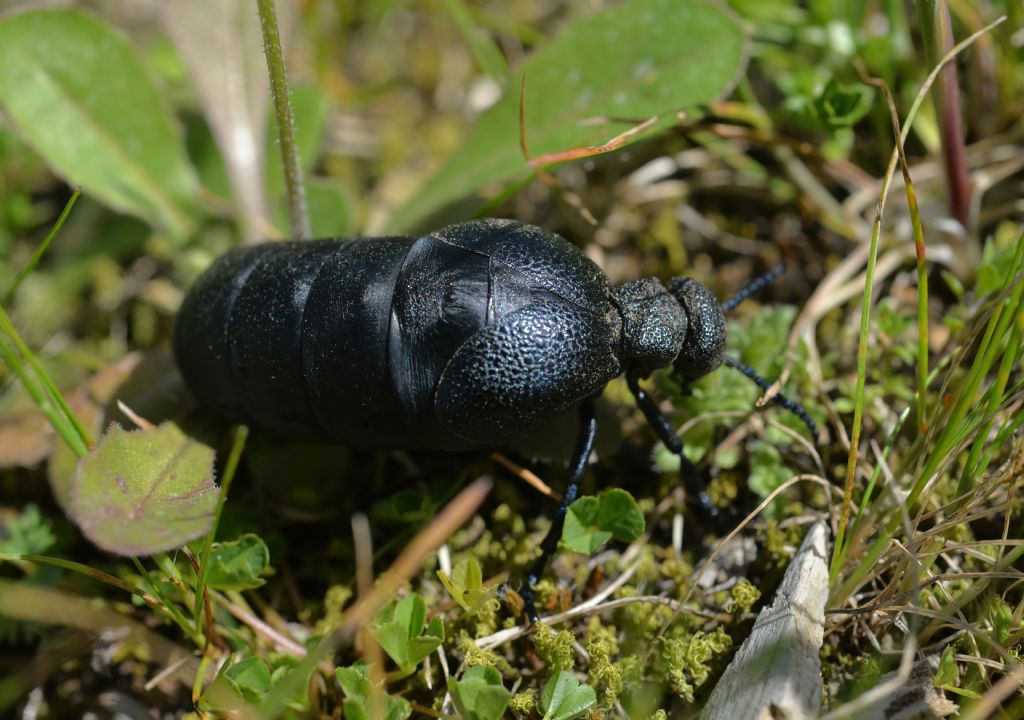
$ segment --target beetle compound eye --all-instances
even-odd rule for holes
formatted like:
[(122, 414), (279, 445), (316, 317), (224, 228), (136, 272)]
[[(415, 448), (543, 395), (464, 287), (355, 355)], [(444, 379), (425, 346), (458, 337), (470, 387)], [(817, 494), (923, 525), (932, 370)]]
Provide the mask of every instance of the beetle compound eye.
[(676, 372), (685, 379), (691, 380), (699, 378), (717, 369), (722, 363), (725, 355), (726, 335), (724, 316), (718, 301), (709, 289), (692, 279), (685, 277), (675, 277), (669, 283), (668, 288), (685, 312), (688, 322), (687, 336), (682, 348), (673, 365)]

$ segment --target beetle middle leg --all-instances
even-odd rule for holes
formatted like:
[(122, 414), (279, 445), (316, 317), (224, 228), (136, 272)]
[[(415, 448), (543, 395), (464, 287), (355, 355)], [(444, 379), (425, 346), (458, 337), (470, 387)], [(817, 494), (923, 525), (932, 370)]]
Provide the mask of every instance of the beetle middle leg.
[(520, 591), (527, 615), (531, 622), (536, 622), (539, 618), (535, 604), (535, 595), (533, 587), (539, 580), (550, 557), (554, 552), (561, 537), (568, 506), (576, 499), (594, 444), (597, 426), (593, 398), (585, 400), (580, 406), (579, 412), (580, 425), (574, 450), (569, 462), (567, 483), (560, 505), (550, 527), (541, 544), (541, 553), (531, 569)]
[(675, 430), (650, 397), (639, 385), (639, 377), (629, 372), (627, 376), (627, 383), (636, 403), (654, 432), (664, 445), (680, 459), (680, 475), (687, 493), (696, 498), (701, 510), (715, 523), (720, 524), (722, 520), (721, 512), (713, 503), (696, 467), (684, 454), (684, 445)]

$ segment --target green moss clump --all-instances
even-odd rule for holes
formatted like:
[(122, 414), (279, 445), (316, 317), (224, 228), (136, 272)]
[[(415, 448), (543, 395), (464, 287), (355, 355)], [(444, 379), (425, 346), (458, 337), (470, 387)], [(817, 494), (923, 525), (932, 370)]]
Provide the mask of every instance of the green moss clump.
[(498, 657), (494, 652), (482, 649), (477, 646), (474, 641), (464, 635), (460, 640), (459, 647), (463, 654), (466, 667), (485, 666), (495, 667), (498, 663)]
[(731, 591), (731, 598), (728, 607), (728, 611), (732, 613), (739, 612), (750, 612), (755, 603), (761, 598), (761, 591), (757, 588), (745, 578), (741, 578)]
[(709, 661), (717, 655), (725, 653), (732, 645), (731, 639), (720, 626), (712, 634), (699, 631), (688, 638), (668, 638), (663, 640), (662, 657), (668, 668), (669, 676), (675, 687), (676, 692), (685, 700), (692, 703), (694, 699), (694, 691), (706, 682), (711, 672)]
[(575, 638), (572, 632), (565, 630), (557, 632), (549, 626), (542, 623), (538, 623), (533, 637), (535, 650), (548, 667), (550, 675), (554, 676), (561, 670), (573, 670), (575, 663), (575, 652), (574, 648)]
[(616, 644), (605, 637), (592, 637), (588, 643), (587, 650), (590, 657), (590, 665), (587, 683), (598, 690), (600, 707), (606, 711), (612, 711), (624, 689), (621, 670), (611, 662), (611, 658), (617, 649)]
[(329, 634), (339, 625), (344, 612), (344, 607), (353, 596), (353, 591), (349, 586), (339, 584), (330, 586), (324, 598), (324, 617), (315, 624), (314, 635), (323, 636)]
[(535, 691), (529, 690), (514, 695), (509, 702), (508, 708), (515, 714), (524, 716), (529, 715), (533, 712), (536, 702)]

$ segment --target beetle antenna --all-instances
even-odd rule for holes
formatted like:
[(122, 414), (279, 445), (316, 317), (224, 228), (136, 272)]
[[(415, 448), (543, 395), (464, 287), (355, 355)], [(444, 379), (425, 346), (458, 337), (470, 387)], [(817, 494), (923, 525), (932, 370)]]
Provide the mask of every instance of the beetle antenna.
[[(800, 403), (790, 399), (782, 393), (778, 392), (772, 396), (772, 400), (791, 412), (803, 421), (810, 431), (813, 439), (817, 443), (818, 431), (816, 424)], [(724, 364), (739, 371), (755, 383), (762, 391), (767, 393), (772, 386), (751, 367), (733, 358), (726, 356), (724, 360)]]
[(771, 268), (768, 272), (752, 281), (732, 297), (721, 304), (722, 313), (728, 313), (750, 296), (759, 292), (770, 284), (782, 274), (785, 269), (780, 263)]

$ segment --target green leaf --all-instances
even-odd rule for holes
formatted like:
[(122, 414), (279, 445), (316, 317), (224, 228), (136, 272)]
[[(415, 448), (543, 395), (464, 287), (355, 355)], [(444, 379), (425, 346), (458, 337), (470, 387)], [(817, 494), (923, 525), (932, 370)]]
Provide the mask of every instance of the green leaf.
[(475, 613), (487, 599), (491, 592), (491, 586), (484, 586), (480, 564), (474, 557), (468, 557), (454, 567), (451, 577), (439, 570), (437, 574), (442, 583), (457, 603), (470, 613)]
[(445, 637), (442, 617), (435, 616), (425, 630), (426, 618), (426, 604), (420, 595), (412, 594), (397, 603), (392, 603), (384, 607), (377, 615), (374, 630), (377, 639), (381, 646), (403, 671), (409, 671), (421, 660), (443, 643)]
[(344, 186), (335, 181), (317, 177), (307, 177), (305, 184), (307, 205), (313, 237), (342, 237), (349, 233), (352, 212), (352, 201)]
[(720, 98), (736, 80), (744, 64), (745, 38), (732, 13), (710, 0), (633, 0), (578, 20), (528, 58), (516, 72), (501, 100), (480, 118), (468, 140), (433, 179), (391, 217), (389, 230), (407, 232), (419, 229), (445, 208), (494, 184), (504, 184), (525, 177), (529, 169), (519, 146), (520, 79), (527, 74), (525, 128), (526, 137), (533, 156), (606, 142), (633, 125), (613, 124), (588, 125), (580, 121), (598, 117), (647, 118), (681, 108), (693, 107)]
[(502, 717), (512, 696), (511, 692), (504, 688), (500, 673), (492, 666), (475, 666), (466, 671), (461, 680), (449, 679), (448, 688), (459, 717), (463, 720), (497, 720)]
[(557, 676), (548, 680), (541, 692), (540, 707), (544, 720), (569, 720), (580, 715), (596, 703), (596, 692), (591, 686), (579, 682), (573, 673), (563, 669)]
[[(370, 665), (363, 663), (358, 663), (350, 667), (336, 669), (336, 677), (346, 696), (343, 704), (345, 719), (350, 720), (404, 720), (412, 714), (411, 704), (403, 698), (391, 696), (385, 693), (380, 685), (372, 685), (368, 678)], [(385, 711), (381, 715), (380, 710)]]
[(947, 646), (944, 650), (941, 656), (933, 680), (934, 687), (956, 687), (959, 683), (959, 671), (955, 657), (955, 649), (951, 646)]
[(56, 539), (53, 534), (51, 522), (43, 516), (36, 504), (28, 504), (19, 515), (13, 515), (0, 523), (0, 553), (21, 554), (43, 554), (54, 545)]
[(592, 553), (611, 538), (624, 542), (632, 542), (644, 532), (645, 524), (643, 515), (632, 496), (624, 490), (614, 488), (604, 492), (597, 498), (586, 496), (578, 499), (569, 507), (563, 529), (562, 542), (569, 548), (577, 552), (588, 554)]
[(248, 657), (233, 665), (225, 671), (224, 676), (232, 687), (246, 702), (253, 703), (260, 702), (271, 686), (271, 677), (269, 667), (258, 657)]
[(263, 540), (255, 534), (249, 533), (242, 535), (238, 540), (213, 544), (206, 584), (212, 588), (220, 590), (244, 590), (261, 586), (266, 582), (261, 576), (269, 571), (269, 551)]
[(177, 425), (168, 422), (150, 430), (128, 432), (115, 425), (106, 434), (97, 448), (79, 462), (72, 490), (71, 515), (84, 534), (99, 547), (118, 554), (135, 556), (152, 554), (176, 548), (210, 530), (219, 491), (213, 479), (214, 450), (185, 435)]
[(597, 528), (597, 518), (600, 504), (597, 498), (590, 496), (583, 496), (571, 504), (567, 512), (563, 529), (562, 541), (566, 546), (575, 551), (586, 554), (591, 554), (611, 538), (611, 532)]
[(142, 218), (178, 237), (186, 235), (192, 223), (198, 188), (175, 121), (128, 40), (88, 13), (75, 10), (40, 10), (11, 15), (0, 21), (0, 102), (25, 139), (59, 175), (117, 210)]
[(822, 126), (830, 130), (851, 126), (862, 118), (871, 108), (874, 98), (874, 88), (861, 84), (851, 84), (839, 83), (833, 78), (828, 83), (820, 95), (811, 104), (815, 117)]
[(750, 461), (751, 468), (748, 485), (752, 491), (762, 498), (767, 497), (793, 475), (782, 463), (779, 451), (772, 445), (763, 441), (758, 441), (753, 444)]

